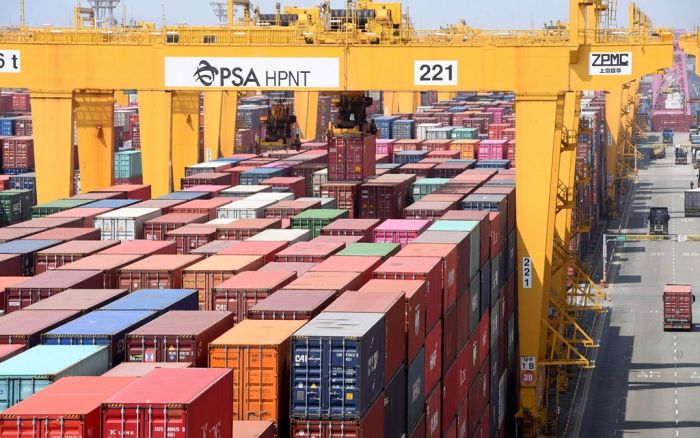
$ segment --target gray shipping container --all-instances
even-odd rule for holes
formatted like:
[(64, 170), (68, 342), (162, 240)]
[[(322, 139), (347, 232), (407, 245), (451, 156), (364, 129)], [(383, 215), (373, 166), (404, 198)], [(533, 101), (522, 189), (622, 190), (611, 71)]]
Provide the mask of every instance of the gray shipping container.
[(5, 410), (30, 396), (65, 376), (98, 376), (104, 374), (108, 369), (108, 348), (104, 346), (37, 346), (14, 357), (0, 364), (0, 411)]
[(692, 190), (685, 190), (685, 217), (694, 216), (700, 216), (700, 188)]

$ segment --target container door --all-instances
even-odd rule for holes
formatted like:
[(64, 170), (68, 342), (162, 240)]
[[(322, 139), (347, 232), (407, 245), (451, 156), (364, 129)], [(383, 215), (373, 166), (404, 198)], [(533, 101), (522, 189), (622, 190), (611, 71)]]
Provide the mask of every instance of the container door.
[(158, 339), (155, 337), (144, 337), (138, 338), (129, 338), (127, 341), (127, 362), (163, 362), (162, 358), (157, 357), (157, 345)]
[(148, 289), (172, 289), (172, 274), (167, 272), (148, 272), (141, 275), (146, 277), (145, 284)]
[(190, 339), (177, 337), (165, 337), (160, 339), (160, 343), (162, 351), (162, 356), (161, 358), (163, 362), (181, 362), (192, 363), (194, 366), (196, 350), (196, 343), (195, 339), (191, 338)]
[(294, 361), (292, 369), (292, 385), (291, 404), (293, 418), (310, 418), (317, 419), (327, 412), (327, 398), (330, 390), (321, 383), (328, 382), (325, 364), (329, 362), (331, 353), (328, 348), (324, 351), (322, 341), (318, 339), (307, 339), (292, 339), (292, 360)]
[(352, 418), (361, 414), (360, 409), (360, 358), (359, 343), (355, 340), (343, 340), (336, 339), (327, 341), (327, 348), (330, 352), (330, 392), (328, 397), (330, 414), (331, 418)]
[(123, 436), (161, 438), (186, 438), (185, 430), (187, 413), (184, 409), (163, 407), (122, 407), (115, 406), (103, 409), (103, 438), (123, 438)]
[[(246, 349), (245, 357), (246, 369), (245, 373), (247, 393), (247, 406), (244, 406), (246, 412), (242, 419), (249, 421), (278, 421), (277, 414), (279, 410), (280, 399), (284, 399), (287, 393), (286, 389), (287, 376), (279, 376), (285, 374), (288, 366), (286, 357), (282, 359), (282, 369), (278, 370), (278, 358), (279, 350), (275, 348), (262, 349), (255, 347)], [(277, 388), (280, 379), (283, 383), (283, 388)], [(286, 414), (287, 405), (284, 409)]]

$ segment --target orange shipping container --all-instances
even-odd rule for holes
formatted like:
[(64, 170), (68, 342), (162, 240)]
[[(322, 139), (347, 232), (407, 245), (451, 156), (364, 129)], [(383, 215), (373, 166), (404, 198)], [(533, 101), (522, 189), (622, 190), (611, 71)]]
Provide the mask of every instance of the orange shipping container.
[(450, 144), (449, 150), (454, 151), (460, 152), (460, 159), (476, 159), (476, 157), (480, 140), (455, 140)]
[(245, 320), (211, 343), (209, 349), (209, 368), (229, 368), (233, 370), (233, 420), (273, 421), (277, 427), (289, 417), (289, 380), (291, 357), (291, 336), (304, 325), (307, 321), (259, 320)]
[(233, 255), (215, 255), (188, 267), (183, 270), (183, 289), (197, 289), (199, 292), (199, 310), (212, 310), (212, 289), (241, 272), (248, 271), (256, 271), (264, 265), (262, 256)]

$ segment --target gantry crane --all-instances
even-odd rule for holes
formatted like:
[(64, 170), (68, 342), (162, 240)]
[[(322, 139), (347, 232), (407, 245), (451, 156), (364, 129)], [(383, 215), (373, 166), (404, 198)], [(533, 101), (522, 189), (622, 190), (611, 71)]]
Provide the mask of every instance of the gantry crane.
[(578, 286), (588, 271), (573, 255), (568, 244), (572, 233), (585, 231), (586, 219), (575, 210), (574, 187), (583, 178), (575, 163), (579, 131), (578, 106), (582, 90), (609, 90), (673, 64), (673, 31), (669, 29), (604, 29), (599, 24), (611, 16), (607, 0), (570, 0), (570, 22), (562, 29), (494, 31), (460, 27), (437, 31), (413, 30), (398, 3), (375, 3), (368, 0), (339, 12), (320, 8), (319, 22), (309, 19), (303, 32), (293, 25), (258, 25), (245, 4), (242, 24), (225, 27), (187, 27), (108, 29), (10, 29), (0, 32), (0, 54), (11, 61), (0, 66), (0, 84), (31, 90), (39, 203), (66, 197), (71, 194), (73, 173), (73, 119), (77, 119), (82, 184), (87, 191), (112, 184), (114, 90), (138, 89), (145, 184), (151, 184), (154, 197), (167, 193), (184, 173), (184, 167), (198, 161), (199, 93), (205, 92), (205, 142), (213, 147), (214, 156), (231, 153), (238, 92), (250, 90), (294, 90), (296, 114), (303, 129), (313, 122), (319, 91), (350, 97), (371, 89), (403, 94), (411, 106), (420, 91), (452, 93), (462, 90), (513, 90), (516, 95), (518, 152), (517, 195), (525, 199), (517, 213), (520, 353), (521, 357), (519, 413), (522, 436), (554, 436), (558, 392), (564, 385), (568, 366), (591, 366), (576, 346), (595, 346), (591, 338), (578, 327), (571, 306), (600, 310), (595, 300), (603, 293)]

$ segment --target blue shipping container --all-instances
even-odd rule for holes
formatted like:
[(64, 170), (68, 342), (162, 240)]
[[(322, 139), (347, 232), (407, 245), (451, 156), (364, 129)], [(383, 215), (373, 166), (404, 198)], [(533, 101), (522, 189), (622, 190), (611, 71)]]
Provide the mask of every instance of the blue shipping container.
[(467, 168), (471, 169), (475, 168), (475, 166), (477, 162), (477, 160), (464, 159), (449, 159), (451, 160), (447, 160), (444, 164), (461, 164), (470, 166)]
[(154, 319), (159, 315), (155, 312), (143, 311), (115, 311), (113, 312), (92, 312), (47, 333), (42, 336), (42, 345), (109, 345), (109, 366), (113, 367), (121, 363), (125, 356), (125, 335)]
[(0, 136), (15, 136), (16, 131), (15, 130), (15, 122), (16, 118), (0, 118)]
[(21, 254), (22, 272), (22, 276), (30, 277), (34, 275), (35, 261), (35, 256), (37, 252), (63, 243), (62, 241), (56, 240), (16, 240), (4, 244), (0, 244), (0, 254)]
[(188, 201), (200, 199), (211, 199), (211, 193), (201, 192), (174, 192), (169, 194), (156, 198), (156, 200), (183, 200)]
[(487, 160), (482, 160), (476, 163), (476, 168), (481, 168), (496, 169), (500, 170), (505, 169), (510, 169), (511, 165), (511, 160), (506, 160), (491, 159)]
[(65, 376), (100, 376), (108, 370), (108, 349), (101, 346), (36, 346), (0, 364), (0, 411), (6, 410), (16, 404)]
[(258, 167), (244, 172), (239, 175), (239, 185), (259, 185), (265, 180), (278, 177), (286, 177), (286, 168), (266, 168)]
[(34, 190), (36, 187), (36, 173), (32, 172), (10, 177), (10, 189), (25, 189)]
[(402, 164), (414, 164), (419, 162), (423, 159), (428, 155), (429, 151), (402, 151), (395, 154), (395, 163)]
[(125, 208), (137, 204), (143, 201), (136, 199), (107, 199), (87, 204), (78, 208), (109, 208), (116, 209)]
[(199, 309), (199, 294), (197, 290), (193, 289), (141, 289), (130, 294), (99, 309), (101, 311), (128, 311), (133, 310), (154, 311), (161, 315), (171, 310), (180, 310), (182, 311)]
[(3, 174), (8, 175), (23, 175), (29, 173), (34, 173), (32, 169), (7, 168), (3, 168)]
[(383, 314), (361, 313), (323, 313), (303, 327), (292, 336), (292, 357), (294, 361), (292, 368), (292, 418), (304, 419), (359, 420), (372, 405), (382, 391), (384, 380), (385, 344), (384, 329), (384, 318)]
[(393, 131), (394, 123), (400, 118), (392, 116), (385, 116), (381, 117), (378, 117), (374, 119), (375, 124), (380, 130), (378, 138), (383, 139), (393, 139)]

